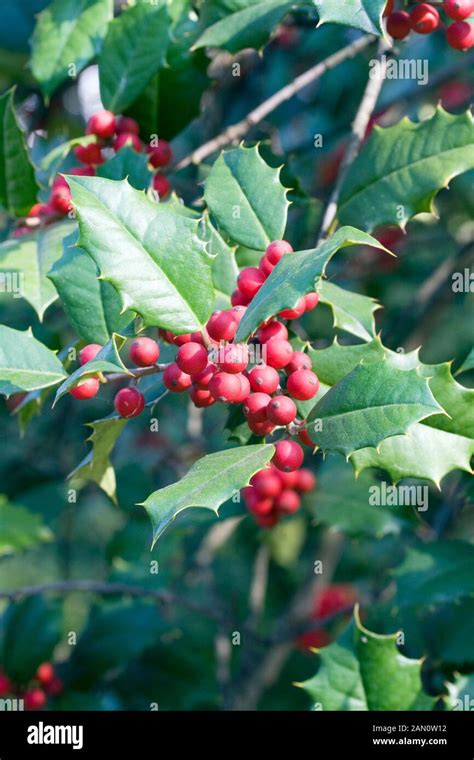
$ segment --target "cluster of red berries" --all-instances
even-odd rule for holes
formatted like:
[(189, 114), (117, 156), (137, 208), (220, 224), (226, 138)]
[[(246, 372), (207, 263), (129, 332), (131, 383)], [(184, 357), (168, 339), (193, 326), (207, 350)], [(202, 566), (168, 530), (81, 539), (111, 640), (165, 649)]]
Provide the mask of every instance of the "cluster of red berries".
[(26, 710), (39, 710), (44, 708), (47, 704), (48, 696), (56, 696), (62, 692), (63, 688), (63, 684), (60, 678), (56, 675), (54, 667), (50, 662), (45, 662), (39, 666), (34, 677), (26, 688), (14, 684), (0, 667), (0, 698), (4, 698), (8, 697), (13, 698), (23, 699)]
[[(318, 593), (313, 601), (313, 606), (310, 616), (311, 620), (322, 623), (327, 621), (335, 615), (346, 610), (349, 617), (351, 609), (357, 601), (357, 593), (355, 588), (349, 584), (331, 584), (324, 588), (321, 593)], [(298, 647), (305, 649), (314, 648), (320, 648), (329, 645), (333, 638), (326, 627), (304, 633), (298, 637), (297, 643)]]
[[(97, 166), (105, 162), (106, 156), (110, 157), (128, 145), (140, 153), (148, 152), (148, 161), (152, 169), (158, 170), (168, 165), (172, 159), (172, 150), (170, 145), (165, 139), (159, 139), (156, 145), (151, 144), (146, 147), (139, 137), (139, 124), (132, 118), (123, 116), (117, 119), (111, 111), (102, 110), (93, 114), (87, 123), (86, 134), (94, 136), (96, 140), (85, 145), (79, 145), (74, 150), (75, 156), (81, 165), (73, 168), (68, 172), (72, 175), (95, 176)], [(37, 203), (31, 208), (28, 217), (46, 217), (58, 214), (67, 215), (71, 209), (71, 194), (69, 186), (64, 177), (57, 175), (52, 185), (50, 198), (47, 204)], [(158, 172), (153, 176), (153, 187), (161, 199), (170, 193), (170, 184), (166, 176)]]
[[(426, 2), (419, 3), (409, 12), (402, 10), (394, 10), (394, 0), (389, 0), (384, 13), (387, 18), (387, 31), (394, 39), (405, 39), (412, 30), (419, 34), (430, 34), (440, 26), (441, 22), (440, 14), (435, 6)], [(474, 0), (444, 0), (442, 7), (448, 19), (455, 23), (450, 23), (446, 30), (446, 38), (449, 45), (457, 50), (466, 51), (474, 46), (474, 25), (466, 20), (474, 13)]]
[[(293, 514), (298, 511), (301, 505), (301, 494), (314, 490), (316, 483), (316, 479), (311, 470), (304, 468), (287, 471), (279, 469), (272, 461), (270, 466), (259, 471), (251, 478), (249, 486), (243, 489), (242, 494), (249, 512), (253, 515), (258, 525), (265, 528), (273, 527), (281, 517)], [(285, 448), (293, 442), (284, 440), (276, 444), (278, 455), (281, 459), (285, 453)]]

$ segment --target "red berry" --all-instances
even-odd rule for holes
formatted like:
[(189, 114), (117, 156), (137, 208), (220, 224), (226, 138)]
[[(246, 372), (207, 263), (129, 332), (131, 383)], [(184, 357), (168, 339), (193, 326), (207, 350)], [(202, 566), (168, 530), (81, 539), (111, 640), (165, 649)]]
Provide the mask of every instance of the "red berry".
[(239, 378), (241, 388), (237, 398), (236, 399), (236, 403), (243, 403), (251, 393), (251, 389), (249, 381), (247, 377), (243, 374), (239, 374), (235, 376)]
[(265, 528), (271, 528), (275, 526), (278, 522), (278, 516), (277, 512), (273, 511), (267, 515), (255, 515), (255, 520), (260, 527)]
[(217, 341), (230, 341), (234, 338), (238, 324), (230, 310), (226, 311), (215, 312), (210, 318), (207, 324), (207, 330), (211, 338)]
[(116, 394), (114, 401), (114, 406), (116, 411), (121, 417), (130, 418), (137, 416), (143, 411), (145, 404), (145, 399), (143, 394), (135, 387), (129, 387), (123, 388)]
[(257, 267), (247, 267), (240, 272), (237, 279), (238, 289), (250, 298), (254, 297), (265, 281), (265, 275)]
[(314, 449), (315, 445), (313, 441), (311, 439), (307, 431), (308, 430), (303, 430), (298, 433), (298, 439), (305, 445), (309, 446), (309, 447)]
[(394, 11), (388, 16), (387, 23), (387, 31), (394, 39), (403, 39), (411, 32), (411, 22), (410, 15), (404, 11)]
[(309, 311), (315, 308), (319, 302), (320, 295), (319, 292), (313, 292), (304, 296), (305, 302), (305, 311)]
[(55, 676), (50, 683), (46, 687), (47, 695), (56, 696), (63, 691), (63, 683), (61, 679)]
[(268, 260), (271, 264), (276, 265), (284, 255), (293, 251), (291, 244), (284, 240), (276, 240), (271, 243), (267, 248), (265, 254)]
[(266, 413), (268, 405), (272, 398), (266, 393), (257, 392), (248, 396), (244, 403), (243, 412), (247, 419), (253, 422), (263, 422), (267, 421), (267, 415)]
[(448, 44), (455, 49), (465, 51), (474, 46), (474, 25), (464, 21), (457, 21), (449, 26), (446, 33)]
[(172, 340), (173, 345), (181, 346), (188, 343), (192, 342), (192, 334), (186, 334), (176, 335), (176, 336), (172, 334), (173, 335)]
[(267, 343), (270, 340), (276, 338), (287, 340), (288, 336), (288, 331), (286, 327), (281, 323), (277, 321), (270, 321), (269, 323), (259, 328), (257, 335), (260, 343), (263, 344)]
[(318, 393), (319, 387), (319, 380), (316, 374), (309, 370), (301, 369), (289, 375), (287, 382), (287, 389), (291, 396), (298, 400), (308, 400), (314, 397)]
[(260, 261), (258, 267), (261, 272), (266, 276), (264, 277), (268, 277), (275, 266), (275, 264), (272, 264), (267, 257), (268, 256), (263, 256)]
[(287, 472), (297, 470), (302, 464), (304, 457), (303, 451), (300, 445), (294, 441), (290, 440), (285, 440), (275, 443), (275, 453), (272, 460), (273, 464), (280, 470)]
[(91, 143), (87, 145), (80, 145), (75, 148), (74, 151), (76, 158), (83, 163), (96, 165), (104, 163), (104, 159), (102, 155), (101, 148), (98, 143)]
[(36, 672), (36, 677), (39, 682), (44, 686), (48, 685), (52, 682), (55, 677), (55, 673), (53, 665), (49, 661), (41, 664), (38, 668)]
[(103, 347), (98, 344), (89, 344), (80, 350), (79, 355), (79, 362), (81, 366), (93, 360), (102, 349)]
[(414, 31), (420, 34), (428, 34), (435, 30), (438, 27), (440, 18), (437, 10), (431, 5), (427, 3), (421, 3), (413, 8), (410, 13), (411, 24)]
[(190, 393), (190, 397), (196, 407), (201, 408), (210, 406), (216, 402), (216, 399), (211, 395), (210, 391), (194, 387)]
[(287, 425), (295, 419), (297, 412), (296, 406), (293, 400), (286, 396), (280, 395), (272, 398), (267, 408), (267, 418), (276, 425), (283, 426)]
[(301, 297), (298, 301), (296, 305), (292, 308), (286, 309), (278, 313), (280, 317), (286, 319), (296, 319), (300, 317), (304, 313), (306, 309), (306, 304), (305, 297)]
[(256, 422), (250, 419), (248, 421), (248, 425), (250, 429), (254, 434), (258, 436), (263, 437), (270, 434), (274, 431), (275, 426), (271, 422), (267, 420), (263, 422)]
[(275, 498), (281, 493), (283, 486), (280, 478), (275, 472), (269, 469), (265, 469), (258, 472), (251, 478), (250, 482), (259, 496), (262, 498)]
[(231, 403), (238, 403), (242, 392), (242, 387), (240, 377), (237, 375), (224, 372), (217, 372), (213, 377), (209, 385), (209, 390), (213, 396), (217, 401)]
[(309, 469), (303, 468), (297, 471), (298, 477), (296, 487), (298, 491), (303, 492), (308, 492), (312, 491), (315, 487), (316, 483), (316, 479), (313, 473)]
[(111, 112), (104, 109), (93, 114), (89, 120), (86, 129), (86, 134), (94, 134), (100, 138), (105, 139), (112, 137), (115, 132), (115, 115)]
[(216, 362), (219, 368), (224, 371), (233, 374), (239, 373), (246, 369), (249, 359), (248, 349), (246, 345), (242, 344), (229, 344), (218, 350), (218, 357)]
[(92, 398), (97, 395), (100, 387), (100, 381), (95, 377), (89, 377), (83, 380), (69, 391), (70, 395), (79, 400), (86, 400)]
[(231, 308), (229, 312), (232, 317), (236, 322), (238, 324), (239, 324), (243, 317), (246, 311), (246, 306), (244, 305), (235, 305)]
[(273, 511), (273, 500), (270, 498), (266, 498), (259, 494), (257, 490), (251, 487), (247, 487), (244, 491), (244, 497), (249, 511), (256, 515), (266, 515)]
[(207, 390), (214, 374), (218, 371), (216, 365), (212, 363), (208, 363), (208, 365), (200, 372), (192, 376), (192, 381), (196, 388), (203, 390)]
[(142, 152), (142, 142), (136, 134), (133, 133), (121, 132), (113, 142), (113, 147), (116, 152), (120, 151), (123, 147), (127, 145), (133, 148), (138, 152)]
[(46, 704), (47, 698), (45, 692), (41, 689), (35, 688), (29, 690), (25, 692), (24, 697), (24, 703), (27, 710), (33, 710), (42, 709)]
[(129, 357), (134, 364), (140, 367), (147, 367), (155, 364), (160, 354), (160, 348), (157, 342), (146, 336), (135, 338), (132, 342), (129, 349)]
[(4, 674), (0, 672), (0, 697), (3, 697), (10, 693), (12, 689), (12, 684), (9, 678)]
[(309, 356), (305, 352), (299, 351), (294, 351), (292, 355), (291, 360), (287, 366), (285, 367), (285, 371), (289, 374), (301, 369), (305, 369), (310, 370), (312, 367), (312, 362)]
[(85, 166), (73, 167), (69, 172), (70, 175), (77, 176), (96, 176), (96, 169), (92, 166), (87, 165)]
[(234, 307), (240, 305), (246, 306), (250, 303), (251, 299), (239, 290), (237, 289), (232, 293), (231, 298), (231, 303)]
[(49, 203), (50, 203), (52, 209), (57, 212), (64, 215), (68, 214), (72, 208), (71, 192), (68, 187), (52, 190)]
[(134, 118), (124, 116), (117, 120), (116, 125), (116, 133), (119, 135), (125, 133), (139, 135), (140, 129), (138, 122)]
[(280, 382), (280, 378), (278, 372), (272, 367), (262, 365), (254, 367), (249, 374), (249, 380), (252, 391), (256, 392), (260, 391), (267, 394), (272, 394), (278, 389)]
[(67, 181), (64, 176), (57, 174), (52, 184), (51, 188), (52, 192), (62, 189), (66, 188), (65, 189), (69, 190), (69, 185)]
[(169, 194), (171, 190), (171, 186), (169, 180), (162, 174), (156, 174), (153, 179), (153, 188), (158, 194), (160, 198), (164, 198)]
[(204, 340), (203, 336), (201, 332), (195, 332), (191, 334), (191, 340), (188, 342), (193, 342), (198, 343), (202, 345), (204, 345)]
[(180, 369), (176, 363), (171, 363), (165, 368), (163, 375), (163, 383), (168, 390), (172, 392), (182, 392), (188, 389), (192, 385), (192, 381), (191, 377)]
[(170, 143), (163, 139), (160, 139), (157, 146), (148, 148), (149, 160), (153, 167), (157, 168), (165, 166), (171, 162), (173, 154)]
[(275, 500), (275, 507), (278, 512), (288, 515), (295, 513), (299, 509), (301, 502), (299, 495), (293, 490), (288, 489), (283, 491)]
[(284, 489), (296, 489), (298, 481), (299, 475), (299, 470), (287, 472), (282, 471), (275, 467), (275, 471), (279, 476)]
[(35, 218), (43, 215), (47, 213), (48, 205), (41, 203), (35, 203), (30, 209), (27, 215), (27, 218)]
[(443, 8), (446, 14), (452, 19), (456, 21), (461, 21), (467, 18), (472, 14), (474, 14), (474, 0), (444, 0), (443, 4)]
[(188, 375), (192, 375), (200, 373), (207, 367), (208, 361), (208, 354), (206, 349), (203, 345), (193, 342), (185, 344), (179, 348), (176, 357), (176, 363), (181, 370)]
[(293, 353), (293, 349), (288, 341), (278, 338), (274, 338), (265, 343), (265, 356), (267, 364), (277, 369), (280, 369), (286, 366), (291, 360)]

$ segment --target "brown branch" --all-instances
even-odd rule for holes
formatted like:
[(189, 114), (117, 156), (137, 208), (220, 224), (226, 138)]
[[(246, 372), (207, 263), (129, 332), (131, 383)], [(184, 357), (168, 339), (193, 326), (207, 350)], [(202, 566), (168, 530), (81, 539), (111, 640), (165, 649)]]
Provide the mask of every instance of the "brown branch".
[(163, 372), (169, 364), (156, 364), (148, 367), (130, 369), (129, 372), (118, 373), (111, 373), (107, 375), (107, 380), (112, 381), (126, 379), (139, 379), (142, 377), (157, 373)]
[(370, 45), (376, 38), (371, 35), (365, 35), (325, 59), (306, 71), (251, 111), (244, 119), (228, 127), (224, 131), (183, 158), (173, 167), (172, 171), (178, 171), (192, 164), (197, 164), (226, 145), (242, 139), (249, 130), (264, 120), (266, 116), (307, 86), (323, 76), (326, 72), (343, 62), (355, 56), (361, 51)]

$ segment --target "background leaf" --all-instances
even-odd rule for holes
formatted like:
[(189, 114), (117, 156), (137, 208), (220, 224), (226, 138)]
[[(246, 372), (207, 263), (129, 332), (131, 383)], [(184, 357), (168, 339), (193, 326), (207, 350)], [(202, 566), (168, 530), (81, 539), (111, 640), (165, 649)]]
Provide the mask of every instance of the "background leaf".
[(386, 4), (386, 0), (345, 0), (343, 4), (338, 0), (313, 0), (318, 11), (320, 23), (335, 23), (349, 26), (370, 33), (379, 35), (383, 35), (382, 14)]
[(26, 215), (35, 202), (38, 190), (32, 166), (29, 159), (24, 136), (17, 120), (13, 102), (13, 90), (9, 90), (0, 97), (0, 203), (8, 213), (14, 216), (22, 216)]
[(42, 542), (51, 540), (52, 536), (51, 531), (44, 525), (40, 516), (31, 512), (19, 505), (9, 503), (5, 496), (0, 496), (0, 557), (29, 549)]
[(110, 460), (110, 455), (127, 421), (126, 419), (112, 417), (88, 423), (93, 432), (88, 439), (92, 445), (92, 449), (83, 460), (68, 477), (72, 480), (94, 481), (112, 500), (116, 502), (116, 479), (114, 470)]
[(55, 602), (46, 601), (41, 596), (34, 596), (9, 606), (5, 614), (3, 643), (1, 660), (7, 676), (17, 683), (26, 685), (33, 677), (39, 665), (44, 662), (51, 660), (53, 651), (60, 639), (61, 633), (61, 607)]
[(375, 299), (349, 291), (336, 285), (331, 282), (322, 280), (320, 287), (320, 301), (328, 305), (332, 310), (334, 321), (334, 327), (350, 333), (366, 341), (370, 341), (375, 335), (375, 329), (374, 312), (381, 307)]
[(13, 393), (44, 388), (57, 384), (63, 380), (66, 374), (61, 363), (55, 354), (33, 337), (32, 332), (15, 330), (4, 325), (0, 325), (0, 394), (8, 396)]

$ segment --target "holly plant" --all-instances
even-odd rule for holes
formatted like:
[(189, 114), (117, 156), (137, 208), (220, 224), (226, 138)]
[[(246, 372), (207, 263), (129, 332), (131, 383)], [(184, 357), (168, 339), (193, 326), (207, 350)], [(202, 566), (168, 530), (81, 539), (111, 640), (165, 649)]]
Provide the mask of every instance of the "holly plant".
[(378, 0), (283, 2), (276, 0), (44, 1), (6, 4), (0, 38), (0, 394), (4, 397), (0, 516), (1, 599), (0, 696), (23, 700), (27, 709), (231, 709), (406, 710), (460, 709), (474, 663), (473, 626), (474, 513), (470, 501), (474, 431), (472, 296), (474, 125), (468, 106), (473, 92), (474, 1), (451, 0), (435, 4)]

